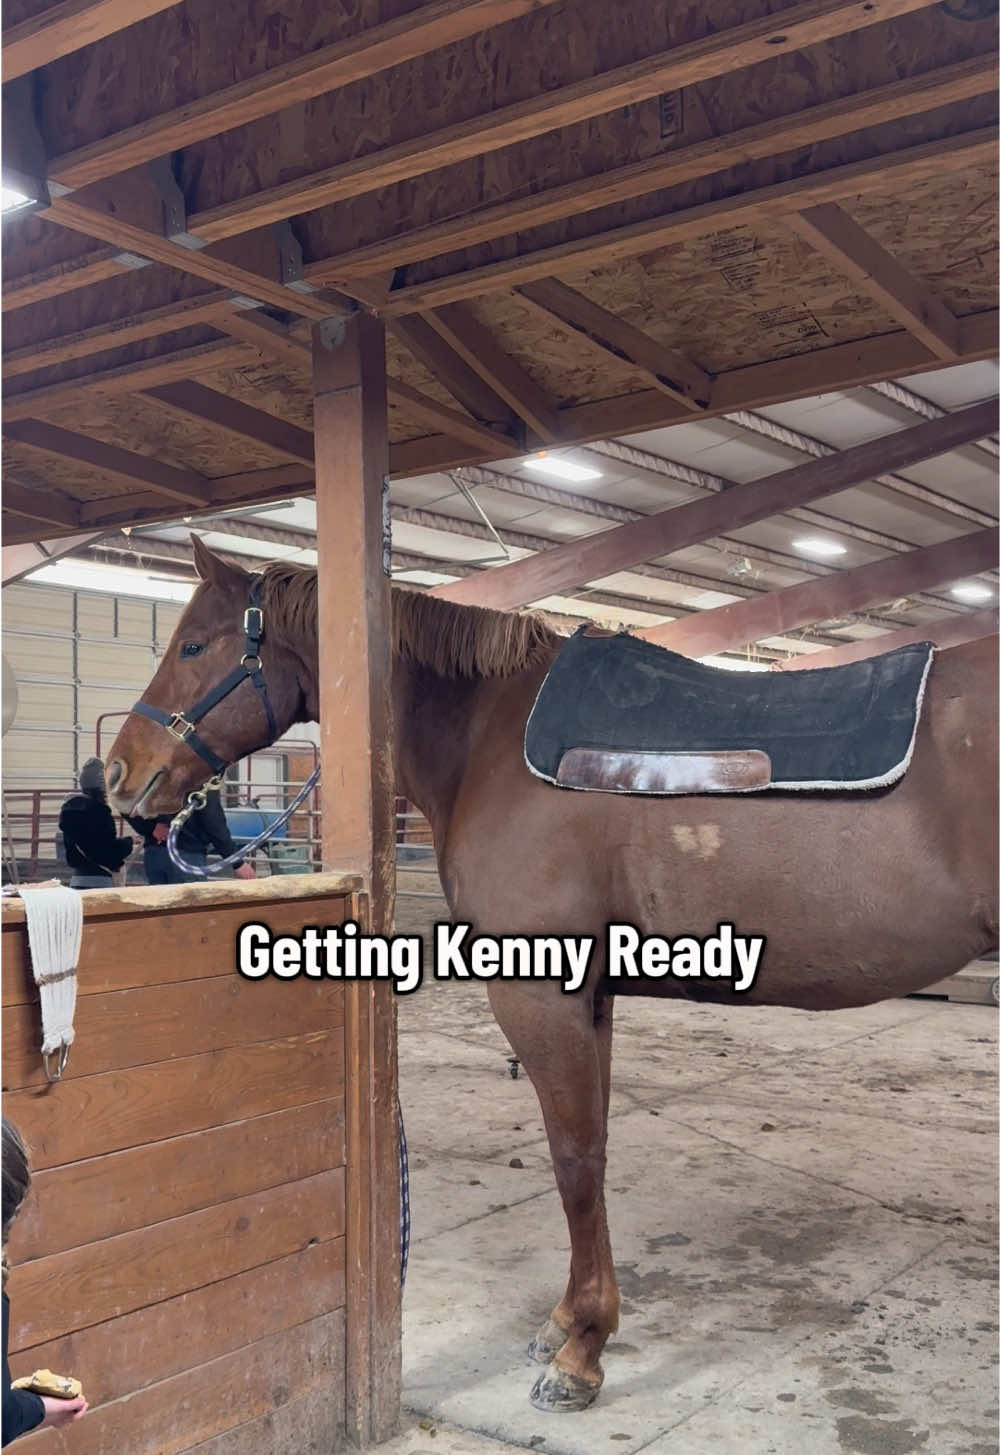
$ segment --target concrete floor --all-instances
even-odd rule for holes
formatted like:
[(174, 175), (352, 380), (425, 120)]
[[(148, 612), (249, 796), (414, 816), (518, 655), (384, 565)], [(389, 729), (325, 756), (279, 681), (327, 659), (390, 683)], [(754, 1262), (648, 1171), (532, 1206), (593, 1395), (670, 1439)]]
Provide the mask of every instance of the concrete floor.
[[(401, 1088), (411, 1154), (413, 1242), (404, 1309), (405, 1431), (386, 1455), (497, 1455), (510, 1447), (573, 1455), (722, 1455), (996, 1455), (997, 1436), (997, 1011), (916, 999), (818, 1016), (805, 1012), (621, 1002), (617, 1008), (607, 1201), (623, 1305), (620, 1331), (605, 1350), (605, 1385), (593, 1409), (578, 1415), (540, 1414), (526, 1399), (536, 1372), (524, 1348), (564, 1288), (569, 1244), (531, 1083), (508, 1077), (504, 1044), (479, 986), (430, 982), (399, 1004)], [(439, 915), (433, 900), (400, 900), (397, 928), (412, 933)]]

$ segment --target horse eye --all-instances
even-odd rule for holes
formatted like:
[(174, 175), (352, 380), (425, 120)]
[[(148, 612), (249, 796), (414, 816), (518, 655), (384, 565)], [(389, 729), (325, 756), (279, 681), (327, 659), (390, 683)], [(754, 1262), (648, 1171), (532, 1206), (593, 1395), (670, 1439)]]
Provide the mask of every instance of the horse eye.
[(186, 642), (181, 646), (180, 655), (188, 658), (197, 656), (204, 650), (201, 644), (193, 642)]

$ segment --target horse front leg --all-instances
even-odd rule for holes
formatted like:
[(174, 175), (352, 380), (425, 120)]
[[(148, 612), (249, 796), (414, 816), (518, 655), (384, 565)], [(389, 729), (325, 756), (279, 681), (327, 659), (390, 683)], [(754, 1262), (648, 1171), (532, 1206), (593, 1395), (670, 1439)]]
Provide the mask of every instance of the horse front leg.
[(543, 1410), (574, 1411), (586, 1408), (595, 1399), (604, 1377), (599, 1356), (610, 1334), (617, 1329), (619, 1300), (606, 1217), (604, 1191), (611, 1028), (611, 1008), (608, 1002), (597, 1019), (586, 993), (568, 998), (555, 988), (494, 981), (489, 990), (494, 1015), (533, 1082), (544, 1117), (556, 1180), (567, 1220), (571, 1244), (571, 1263), (567, 1291), (531, 1347), (535, 1358), (552, 1358), (531, 1391), (532, 1404)]

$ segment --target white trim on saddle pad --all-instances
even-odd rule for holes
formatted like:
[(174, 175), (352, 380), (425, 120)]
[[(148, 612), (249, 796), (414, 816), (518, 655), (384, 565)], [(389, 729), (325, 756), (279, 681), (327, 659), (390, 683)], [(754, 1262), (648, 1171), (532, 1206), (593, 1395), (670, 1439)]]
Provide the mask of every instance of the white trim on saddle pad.
[(582, 785), (562, 783), (555, 778), (536, 769), (528, 758), (524, 743), (531, 718), (545, 685), (545, 678), (540, 688), (527, 721), (523, 745), (523, 755), (526, 766), (534, 777), (560, 788), (572, 791), (610, 793), (622, 796), (652, 797), (719, 796), (749, 795), (774, 790), (795, 792), (826, 791), (865, 791), (892, 786), (904, 776), (912, 760), (929, 672), (936, 649), (932, 646), (929, 651), (916, 696), (913, 729), (907, 751), (903, 759), (881, 776), (864, 780), (842, 781), (819, 780), (807, 781), (782, 781), (746, 788), (709, 789), (675, 794), (660, 792), (645, 793), (635, 789), (619, 788), (589, 788)]

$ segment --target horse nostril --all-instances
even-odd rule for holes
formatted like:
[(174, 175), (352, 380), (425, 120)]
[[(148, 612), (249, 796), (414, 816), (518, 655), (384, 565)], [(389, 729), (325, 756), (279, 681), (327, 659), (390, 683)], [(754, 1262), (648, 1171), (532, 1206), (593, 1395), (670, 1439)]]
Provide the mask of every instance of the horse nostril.
[(109, 791), (114, 792), (125, 776), (125, 771), (123, 763), (119, 760), (115, 758), (109, 766), (106, 775), (106, 783)]

